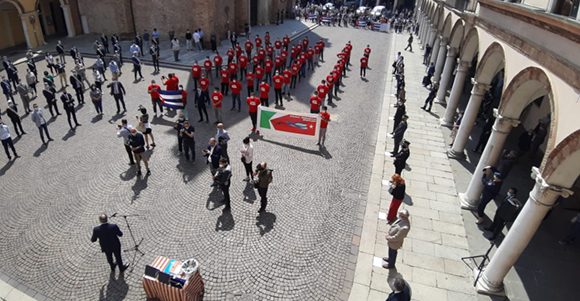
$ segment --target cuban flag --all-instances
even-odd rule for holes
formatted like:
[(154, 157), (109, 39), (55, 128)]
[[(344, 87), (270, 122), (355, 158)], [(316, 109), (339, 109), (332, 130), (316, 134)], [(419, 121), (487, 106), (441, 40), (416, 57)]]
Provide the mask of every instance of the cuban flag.
[(161, 90), (159, 91), (162, 104), (163, 107), (174, 109), (184, 109), (185, 105), (183, 103), (182, 96), (182, 92), (179, 90), (172, 91), (166, 90)]
[(359, 20), (358, 23), (358, 27), (361, 28), (366, 28), (367, 24), (366, 20)]
[(373, 22), (372, 25), (372, 29), (376, 31), (380, 31), (381, 27), (382, 24), (379, 22)]

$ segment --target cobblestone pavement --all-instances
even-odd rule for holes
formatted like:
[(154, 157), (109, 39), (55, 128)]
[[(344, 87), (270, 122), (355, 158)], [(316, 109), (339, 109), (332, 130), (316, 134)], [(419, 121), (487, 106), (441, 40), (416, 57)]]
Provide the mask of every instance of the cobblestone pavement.
[[(297, 99), (286, 103), (287, 110), (308, 111), (307, 97), (335, 64), (334, 56), (349, 39), (353, 41), (353, 70), (346, 79), (338, 106), (331, 109), (332, 119), (328, 132), (327, 151), (321, 151), (310, 141), (272, 136), (255, 141), (255, 162), (267, 161), (274, 170), (268, 213), (258, 216), (259, 201), (253, 189), (241, 181), (245, 172), (236, 154), (243, 137), (249, 133), (250, 122), (246, 112), (225, 112), (225, 124), (233, 138), (229, 147), (233, 163), (232, 215), (222, 214), (220, 198), (211, 192), (208, 168), (200, 154), (207, 140), (214, 132), (214, 125), (198, 124), (190, 106), (190, 118), (196, 128), (196, 162), (185, 162), (177, 156), (176, 137), (171, 125), (176, 116), (167, 116), (153, 120), (157, 146), (151, 160), (152, 176), (138, 179), (134, 168), (130, 167), (121, 141), (116, 136), (116, 125), (123, 116), (114, 116), (114, 102), (110, 96), (105, 96), (104, 117), (99, 119), (89, 101), (77, 113), (81, 126), (74, 132), (70, 132), (64, 115), (50, 121), (49, 130), (55, 141), (44, 147), (29, 116), (24, 117), (23, 123), (26, 133), (15, 145), (22, 158), (7, 163), (1, 154), (0, 185), (2, 192), (0, 207), (0, 278), (39, 300), (145, 300), (140, 278), (145, 266), (158, 255), (182, 259), (194, 257), (201, 262), (201, 273), (206, 286), (206, 300), (345, 300), (352, 286), (346, 285), (356, 260), (351, 249), (358, 226), (355, 220), (359, 204), (366, 199), (383, 91), (384, 72), (389, 34), (351, 29), (320, 27), (309, 33), (311, 42), (323, 37), (327, 39), (326, 61), (298, 85)], [(144, 238), (141, 248), (146, 255), (134, 257), (132, 252), (123, 253), (124, 257), (135, 269), (109, 279), (109, 268), (97, 243), (90, 243), (91, 232), (100, 212), (139, 215), (127, 218), (137, 240)], [(128, 89), (128, 118), (134, 125), (139, 103), (151, 108), (145, 88), (152, 76), (150, 67), (144, 69), (145, 80), (135, 84), (127, 64), (121, 79)], [(358, 77), (358, 60), (367, 42), (374, 48), (366, 83)], [(114, 218), (125, 234), (121, 239), (124, 249), (133, 245), (123, 219)], [(185, 81), (189, 74), (176, 70), (177, 76)], [(2, 99), (0, 109), (5, 110), (6, 102)], [(230, 97), (225, 97), (227, 111)], [(35, 103), (45, 104), (43, 97)]]

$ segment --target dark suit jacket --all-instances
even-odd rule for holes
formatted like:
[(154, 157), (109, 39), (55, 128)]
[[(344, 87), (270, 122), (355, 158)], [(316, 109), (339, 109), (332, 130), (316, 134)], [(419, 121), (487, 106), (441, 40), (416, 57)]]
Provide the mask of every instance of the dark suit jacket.
[(91, 241), (95, 243), (98, 238), (101, 248), (102, 252), (111, 252), (115, 251), (120, 250), (121, 246), (120, 241), (118, 237), (121, 237), (123, 234), (117, 225), (113, 224), (106, 223), (95, 227), (92, 234)]
[(402, 140), (405, 132), (407, 128), (407, 123), (406, 121), (402, 121), (396, 128), (393, 136), (395, 140)]
[[(221, 157), (222, 151), (222, 149), (220, 145), (216, 144), (216, 145), (213, 152), (211, 156), (211, 163), (213, 168), (219, 168), (219, 161)], [(211, 146), (208, 145), (207, 150), (210, 151), (211, 151)], [(209, 164), (209, 159), (208, 162)]]

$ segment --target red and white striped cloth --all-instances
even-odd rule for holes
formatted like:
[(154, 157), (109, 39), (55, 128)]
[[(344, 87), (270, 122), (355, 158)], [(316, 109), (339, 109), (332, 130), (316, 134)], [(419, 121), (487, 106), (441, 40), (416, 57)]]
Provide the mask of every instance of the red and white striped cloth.
[[(145, 275), (143, 277), (143, 286), (148, 298), (157, 299), (164, 301), (202, 301), (204, 290), (204, 284), (198, 269), (189, 279), (186, 279), (186, 282), (183, 288), (179, 288), (159, 282), (158, 280)], [(163, 256), (158, 256), (151, 265), (153, 267), (164, 272), (171, 259)], [(182, 262), (180, 261), (175, 261), (171, 268), (170, 273), (174, 273), (181, 266)]]

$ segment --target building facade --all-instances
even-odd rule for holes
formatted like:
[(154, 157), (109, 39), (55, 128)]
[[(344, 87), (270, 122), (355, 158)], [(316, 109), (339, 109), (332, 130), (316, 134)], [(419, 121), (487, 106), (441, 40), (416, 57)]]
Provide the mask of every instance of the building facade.
[[(423, 47), (433, 47), (429, 61), (435, 64), (434, 80), (441, 84), (436, 99), (447, 106), (440, 124), (450, 126), (459, 110), (464, 115), (456, 137), (447, 155), (460, 160), (464, 160), (468, 140), (474, 140), (474, 125), (482, 107), (482, 101), (489, 94), (493, 100), (494, 119), (491, 133), (465, 192), (459, 195), (462, 208), (471, 209), (477, 206), (482, 189), (481, 177), (485, 166), (496, 166), (508, 142), (519, 139), (515, 132), (535, 131), (541, 122), (548, 135), (537, 146), (537, 160), (530, 159), (532, 164), (531, 176), (535, 183), (522, 210), (488, 265), (484, 269), (476, 287), (479, 293), (502, 294), (504, 279), (532, 239), (546, 215), (560, 197), (569, 197), (580, 174), (580, 86), (580, 16), (577, 1), (563, 0), (524, 0), (520, 3), (492, 0), (460, 1), (419, 0), (415, 8), (420, 26), (419, 37)], [(524, 200), (529, 191), (523, 191), (520, 195)], [(467, 103), (459, 109), (462, 101)]]
[(180, 35), (186, 31), (200, 28), (207, 34), (215, 34), (219, 38), (226, 37), (228, 31), (244, 32), (245, 24), (252, 25), (275, 23), (281, 17), (291, 11), (295, 1), (291, 0), (171, 0), (164, 1), (106, 0), (93, 1), (88, 0), (0, 0), (0, 33), (0, 49), (24, 45), (31, 48), (44, 44), (47, 39), (66, 36), (71, 37), (84, 33), (129, 34), (157, 28), (162, 34), (173, 30)]

